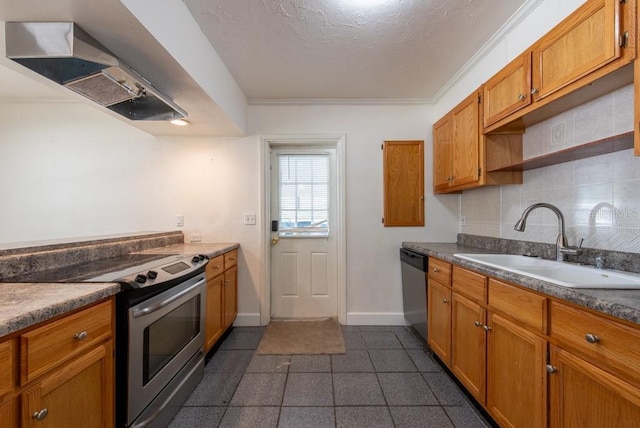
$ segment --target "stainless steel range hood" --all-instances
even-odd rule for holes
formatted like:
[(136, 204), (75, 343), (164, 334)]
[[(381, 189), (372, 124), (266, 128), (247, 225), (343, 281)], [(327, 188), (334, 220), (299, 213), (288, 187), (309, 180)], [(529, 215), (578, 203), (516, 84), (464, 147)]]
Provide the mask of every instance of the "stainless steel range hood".
[(101, 44), (74, 23), (70, 22), (7, 22), (5, 26), (6, 38), (6, 56), (20, 64), (131, 120), (161, 121), (185, 118), (188, 114), (138, 73), (123, 62)]

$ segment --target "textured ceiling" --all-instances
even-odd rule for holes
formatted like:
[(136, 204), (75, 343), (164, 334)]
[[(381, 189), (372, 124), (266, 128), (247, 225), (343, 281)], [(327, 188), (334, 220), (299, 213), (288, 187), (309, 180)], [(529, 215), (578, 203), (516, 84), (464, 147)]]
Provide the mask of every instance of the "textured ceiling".
[(508, 19), (526, 0), (238, 0), (183, 0), (186, 5), (249, 99), (427, 99), (432, 97)]

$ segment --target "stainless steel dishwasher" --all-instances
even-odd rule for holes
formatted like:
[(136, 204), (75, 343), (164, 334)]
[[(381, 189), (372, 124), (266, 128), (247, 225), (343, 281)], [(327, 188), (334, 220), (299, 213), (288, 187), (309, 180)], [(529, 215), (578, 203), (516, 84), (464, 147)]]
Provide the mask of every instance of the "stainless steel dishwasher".
[(426, 276), (428, 261), (427, 256), (402, 248), (401, 247), (400, 251), (404, 315), (406, 322), (414, 328), (416, 332), (426, 340), (427, 336), (427, 285)]

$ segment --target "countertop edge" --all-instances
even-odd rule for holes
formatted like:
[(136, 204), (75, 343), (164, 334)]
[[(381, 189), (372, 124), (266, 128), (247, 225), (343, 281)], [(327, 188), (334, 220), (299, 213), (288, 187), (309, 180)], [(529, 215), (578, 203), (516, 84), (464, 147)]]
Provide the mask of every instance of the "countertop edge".
[[(440, 259), (494, 278), (512, 283), (537, 292), (611, 316), (636, 324), (640, 324), (640, 290), (609, 290), (589, 289), (564, 287), (556, 284), (466, 260), (454, 256), (455, 253), (497, 253), (495, 251), (474, 247), (462, 246), (455, 243), (437, 243), (403, 242), (402, 247), (427, 256), (435, 257)], [(638, 306), (631, 306), (630, 302), (639, 302)]]
[[(67, 298), (61, 298), (50, 304), (46, 304), (38, 305), (38, 307), (13, 316), (0, 317), (0, 338), (19, 331), (47, 321), (53, 318), (90, 305), (117, 294), (120, 290), (120, 285), (116, 283), (90, 283), (95, 288), (89, 292), (83, 292), (74, 294)], [(44, 283), (35, 284), (25, 283), (0, 283), (1, 286), (16, 287), (32, 287), (37, 285), (41, 290), (44, 288), (55, 289), (74, 284)], [(87, 283), (75, 284), (83, 287), (87, 287)]]

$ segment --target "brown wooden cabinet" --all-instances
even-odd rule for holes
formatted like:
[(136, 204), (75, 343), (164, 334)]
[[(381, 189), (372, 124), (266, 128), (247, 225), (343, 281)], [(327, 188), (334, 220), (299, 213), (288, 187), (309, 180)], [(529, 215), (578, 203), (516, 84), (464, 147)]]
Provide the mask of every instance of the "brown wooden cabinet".
[(486, 334), (484, 328), (486, 324), (486, 311), (482, 306), (454, 292), (452, 298), (452, 353), (451, 370), (458, 379), (481, 404), (485, 404), (486, 390)]
[(424, 226), (424, 141), (385, 141), (383, 145), (384, 206), (384, 215), (383, 219), (385, 227), (396, 226)]
[(486, 163), (489, 159), (495, 164), (501, 165), (506, 162), (513, 163), (514, 147), (520, 147), (520, 152), (519, 160), (521, 160), (521, 133), (507, 134), (489, 138), (482, 133), (482, 87), (467, 97), (433, 126), (434, 193), (442, 193), (457, 192), (485, 185), (512, 184), (522, 183), (522, 173), (516, 171), (487, 173)]
[(208, 263), (206, 267), (207, 289), (206, 313), (205, 328), (205, 351), (208, 352), (232, 324), (237, 316), (237, 266), (238, 250), (235, 249), (213, 258)]
[(428, 281), (427, 292), (427, 323), (428, 331), (427, 335), (429, 348), (447, 365), (450, 365), (451, 359), (451, 299), (452, 295), (451, 286), (451, 264), (442, 261), (434, 258), (430, 257), (428, 263), (428, 272), (427, 277)]
[(486, 82), (483, 88), (484, 100), (484, 126), (486, 127), (531, 103), (531, 51), (526, 51), (506, 66)]
[(544, 36), (532, 47), (533, 57), (533, 65), (532, 92), (534, 101), (539, 100), (572, 83), (584, 76), (602, 67), (612, 61), (620, 57), (621, 53), (619, 28), (620, 16), (620, 0), (590, 0), (581, 7), (574, 13)]
[(74, 426), (107, 428), (114, 426), (114, 375), (113, 342), (114, 302), (112, 298), (106, 301), (55, 320), (17, 333), (0, 343), (1, 367), (6, 370), (0, 378), (0, 426), (5, 427), (47, 427)]
[(565, 350), (551, 346), (550, 375), (550, 427), (566, 427), (597, 428), (604, 427), (637, 427), (640, 420), (640, 389), (634, 386)]
[(497, 314), (491, 314), (488, 323), (487, 380), (487, 410), (501, 426), (526, 427), (545, 427), (547, 418), (546, 377), (545, 367), (547, 343), (546, 339)]

